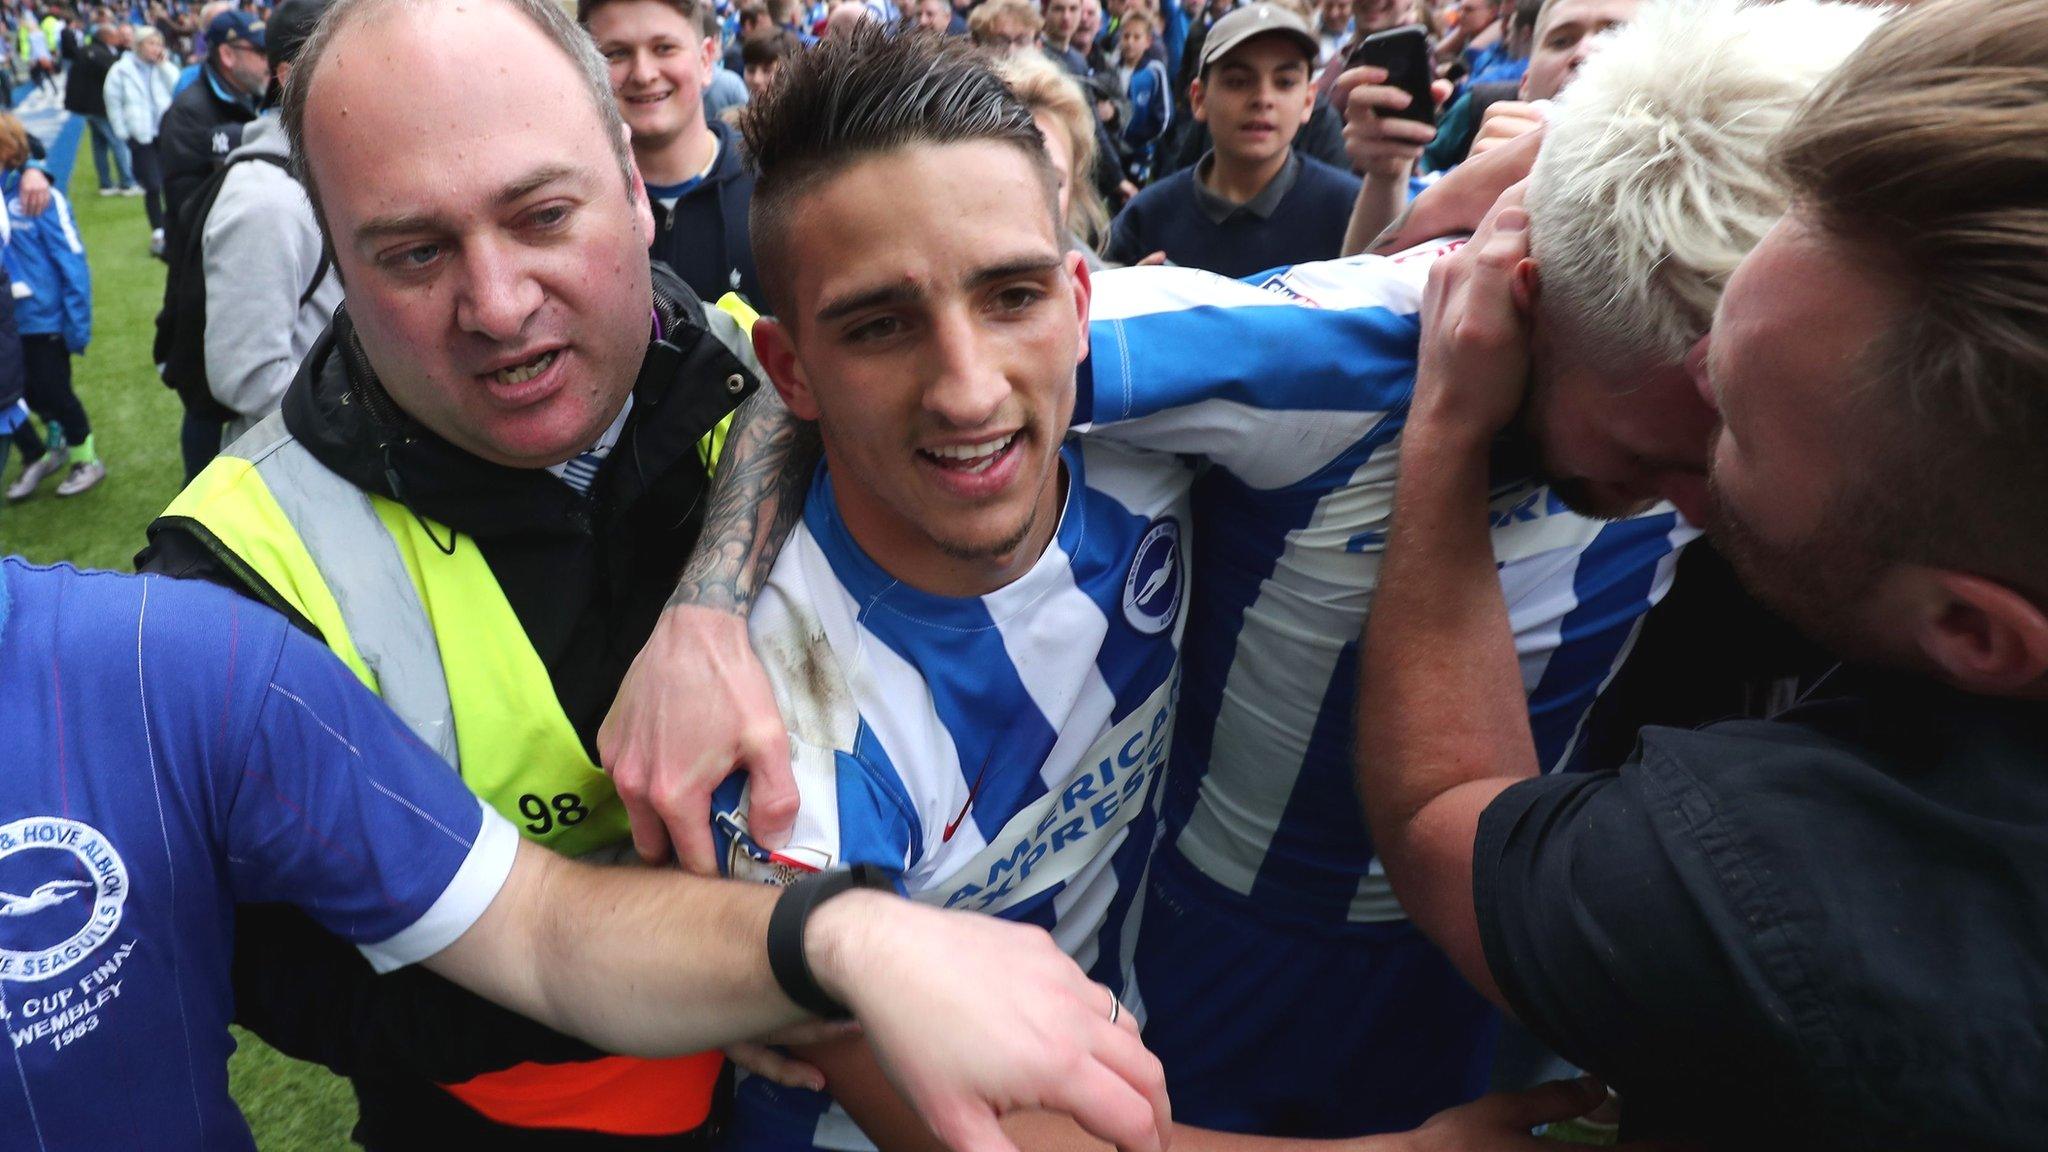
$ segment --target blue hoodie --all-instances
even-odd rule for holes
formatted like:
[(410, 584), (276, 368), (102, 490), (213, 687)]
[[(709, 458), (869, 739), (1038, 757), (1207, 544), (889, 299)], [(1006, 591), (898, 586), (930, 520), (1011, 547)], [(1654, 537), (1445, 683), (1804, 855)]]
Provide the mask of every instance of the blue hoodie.
[(15, 282), (27, 285), (32, 293), (15, 301), (15, 316), (21, 335), (61, 334), (71, 354), (84, 353), (91, 339), (91, 280), (85, 254), (67, 198), (53, 187), (50, 207), (40, 216), (25, 215), (19, 201), (20, 171), (9, 171), (1, 182), (12, 234), (3, 255), (8, 274)]

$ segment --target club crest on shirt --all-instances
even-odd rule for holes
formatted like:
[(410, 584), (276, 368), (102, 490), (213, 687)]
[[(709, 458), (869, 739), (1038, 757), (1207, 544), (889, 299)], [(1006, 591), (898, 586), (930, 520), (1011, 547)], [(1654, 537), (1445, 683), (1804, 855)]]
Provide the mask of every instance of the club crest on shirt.
[(118, 930), (129, 889), (128, 873), (120, 856), (104, 835), (85, 823), (59, 817), (31, 816), (0, 825), (0, 979), (22, 982), (46, 980), (64, 974), (87, 957)]
[(1170, 627), (1176, 620), (1183, 593), (1183, 560), (1180, 547), (1181, 533), (1177, 520), (1169, 517), (1154, 521), (1136, 549), (1124, 586), (1123, 609), (1127, 623), (1143, 634), (1156, 635)]

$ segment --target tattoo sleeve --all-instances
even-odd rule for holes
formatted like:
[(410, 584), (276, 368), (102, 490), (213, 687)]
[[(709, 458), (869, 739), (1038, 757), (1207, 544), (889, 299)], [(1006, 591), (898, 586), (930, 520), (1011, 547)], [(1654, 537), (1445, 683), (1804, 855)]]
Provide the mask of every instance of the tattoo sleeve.
[(745, 615), (802, 511), (805, 493), (818, 458), (819, 444), (815, 425), (790, 415), (773, 387), (763, 386), (738, 409), (714, 483), (702, 531), (667, 606), (694, 605)]

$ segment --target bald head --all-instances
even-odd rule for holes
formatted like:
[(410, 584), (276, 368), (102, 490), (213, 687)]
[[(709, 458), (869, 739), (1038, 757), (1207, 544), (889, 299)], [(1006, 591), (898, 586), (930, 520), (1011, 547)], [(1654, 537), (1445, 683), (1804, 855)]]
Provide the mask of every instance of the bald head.
[[(605, 63), (586, 33), (550, 0), (335, 0), (301, 50), (285, 92), (281, 117), (292, 149), (291, 168), (307, 190), (324, 233), (327, 225), (314, 157), (323, 116), (312, 109), (318, 103), (336, 119), (378, 120), (378, 129), (404, 134), (423, 108), (440, 109), (460, 93), (500, 89), (507, 98), (474, 125), (479, 142), (491, 135), (495, 120), (513, 120), (540, 96), (502, 49), (505, 35), (531, 49), (536, 44), (553, 50), (540, 53), (543, 71), (567, 74), (582, 92), (569, 94), (589, 108), (630, 185), (631, 164), (624, 126), (613, 98)], [(324, 89), (338, 86), (352, 89), (329, 110)], [(319, 79), (331, 59), (333, 81)], [(403, 119), (394, 123), (382, 115), (396, 109)]]

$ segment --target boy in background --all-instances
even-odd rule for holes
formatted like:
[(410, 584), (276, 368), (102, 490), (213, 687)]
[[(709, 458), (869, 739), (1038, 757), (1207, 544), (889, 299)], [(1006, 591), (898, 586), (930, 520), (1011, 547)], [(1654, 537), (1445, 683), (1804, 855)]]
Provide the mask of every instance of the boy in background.
[(1292, 139), (1314, 110), (1311, 68), (1320, 44), (1297, 13), (1278, 4), (1258, 3), (1237, 10), (1217, 21), (1204, 43), (1201, 72), (1191, 87), (1192, 115), (1210, 129), (1214, 147), (1191, 169), (1181, 171), (1138, 194), (1115, 220), (1105, 259), (1126, 264), (1162, 254), (1170, 262), (1240, 278), (1274, 267), (1338, 256), (1359, 179), (1295, 150)]

